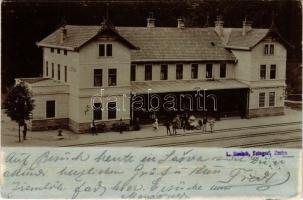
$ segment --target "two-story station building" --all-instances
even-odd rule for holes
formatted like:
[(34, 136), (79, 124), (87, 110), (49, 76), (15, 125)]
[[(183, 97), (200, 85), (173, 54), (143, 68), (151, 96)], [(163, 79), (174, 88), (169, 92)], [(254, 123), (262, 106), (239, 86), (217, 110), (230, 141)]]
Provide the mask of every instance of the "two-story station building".
[[(284, 100), (286, 64), (286, 42), (281, 36), (273, 25), (268, 29), (252, 28), (250, 21), (244, 21), (242, 28), (224, 28), (222, 19), (218, 18), (214, 27), (196, 28), (185, 27), (183, 19), (177, 19), (177, 27), (155, 27), (155, 18), (147, 18), (147, 27), (115, 27), (106, 20), (99, 26), (64, 25), (36, 44), (43, 50), (43, 77), (35, 78), (22, 78), (15, 81), (27, 83), (32, 91), (35, 101), (35, 107), (31, 124), (32, 130), (41, 130), (64, 126), (78, 133), (87, 132), (92, 119), (97, 124), (101, 122), (109, 125), (121, 119), (128, 122), (132, 119), (139, 117), (141, 121), (148, 119), (152, 113), (156, 113), (160, 118), (166, 114), (172, 115), (186, 111), (201, 114), (213, 115), (218, 118), (233, 116), (249, 117), (280, 115), (284, 114)], [(195, 97), (197, 90), (201, 91), (202, 102), (188, 96)], [(162, 107), (165, 103), (169, 107), (175, 103), (175, 109), (168, 111)], [(153, 108), (160, 103), (160, 110), (150, 110), (149, 106)], [(152, 107), (148, 104), (153, 94), (158, 96), (152, 100)], [(202, 110), (196, 108), (197, 103), (202, 105)], [(145, 108), (135, 109), (140, 106)]]

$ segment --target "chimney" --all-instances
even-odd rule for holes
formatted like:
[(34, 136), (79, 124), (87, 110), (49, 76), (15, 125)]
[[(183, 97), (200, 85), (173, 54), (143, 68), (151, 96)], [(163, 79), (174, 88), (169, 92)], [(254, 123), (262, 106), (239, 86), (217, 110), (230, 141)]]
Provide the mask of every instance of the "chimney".
[(62, 43), (66, 40), (67, 36), (67, 30), (64, 25), (63, 27), (62, 25), (61, 29), (60, 38), (60, 43)]
[(217, 16), (217, 20), (215, 22), (215, 32), (221, 37), (223, 37), (223, 25), (224, 23), (222, 19), (222, 16)]
[(156, 27), (155, 26), (155, 19), (153, 15), (153, 12), (151, 12), (150, 11), (149, 16), (147, 19), (147, 27), (150, 28)]
[(185, 24), (183, 18), (181, 18), (181, 17), (177, 19), (177, 28), (185, 28)]
[(252, 21), (247, 21), (245, 17), (245, 20), (243, 21), (242, 34), (243, 36), (247, 34), (245, 33), (247, 33), (252, 30)]

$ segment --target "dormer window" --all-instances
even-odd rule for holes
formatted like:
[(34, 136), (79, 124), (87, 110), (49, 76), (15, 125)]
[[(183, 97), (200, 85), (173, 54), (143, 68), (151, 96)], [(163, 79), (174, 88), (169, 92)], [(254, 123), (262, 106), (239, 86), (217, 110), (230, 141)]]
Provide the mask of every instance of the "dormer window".
[(112, 44), (99, 44), (99, 56), (103, 57), (108, 56), (112, 56)]
[(267, 55), (274, 55), (274, 44), (265, 44), (264, 47), (264, 54)]

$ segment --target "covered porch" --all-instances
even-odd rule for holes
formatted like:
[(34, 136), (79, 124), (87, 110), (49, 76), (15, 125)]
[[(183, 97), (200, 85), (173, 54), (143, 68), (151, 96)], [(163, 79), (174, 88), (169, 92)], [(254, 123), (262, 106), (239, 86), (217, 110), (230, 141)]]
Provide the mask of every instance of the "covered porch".
[(213, 117), (217, 119), (224, 117), (239, 117), (243, 118), (247, 117), (248, 107), (248, 95), (249, 89), (247, 85), (235, 80), (179, 80), (177, 81), (161, 81), (139, 82), (133, 82), (132, 85), (131, 112), (131, 118), (134, 119), (139, 118), (141, 123), (152, 123), (155, 116), (162, 122), (168, 120), (170, 120), (178, 114), (180, 115), (185, 114), (191, 115), (192, 114), (199, 118), (204, 116)]

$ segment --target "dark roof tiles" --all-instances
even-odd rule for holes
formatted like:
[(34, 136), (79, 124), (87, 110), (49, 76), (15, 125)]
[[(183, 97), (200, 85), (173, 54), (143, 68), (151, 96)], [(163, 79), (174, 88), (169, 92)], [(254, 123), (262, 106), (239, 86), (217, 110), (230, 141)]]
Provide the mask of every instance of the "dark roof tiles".
[(269, 29), (253, 29), (245, 34), (246, 35), (242, 35), (242, 28), (233, 28), (231, 31), (227, 45), (227, 46), (240, 47), (252, 48), (253, 47), (261, 41), (268, 33)]
[[(142, 27), (115, 27), (119, 34), (129, 42), (139, 48), (138, 50), (132, 50), (131, 57), (132, 61), (153, 61), (190, 60), (200, 61), (207, 60), (227, 60), (232, 61), (236, 59), (233, 54), (225, 48), (221, 40), (215, 32), (213, 27), (205, 28), (187, 28), (165, 27), (156, 27), (152, 28)], [(68, 48), (74, 50), (83, 46), (87, 42), (91, 40), (97, 34), (100, 29), (100, 26), (84, 26), (66, 25), (67, 33), (67, 37), (62, 44), (60, 41), (60, 28), (37, 44), (43, 46)], [(253, 29), (244, 36), (242, 34), (242, 28), (232, 28), (227, 41), (226, 46), (230, 46), (245, 47), (249, 48), (255, 45), (267, 35), (269, 29)]]

